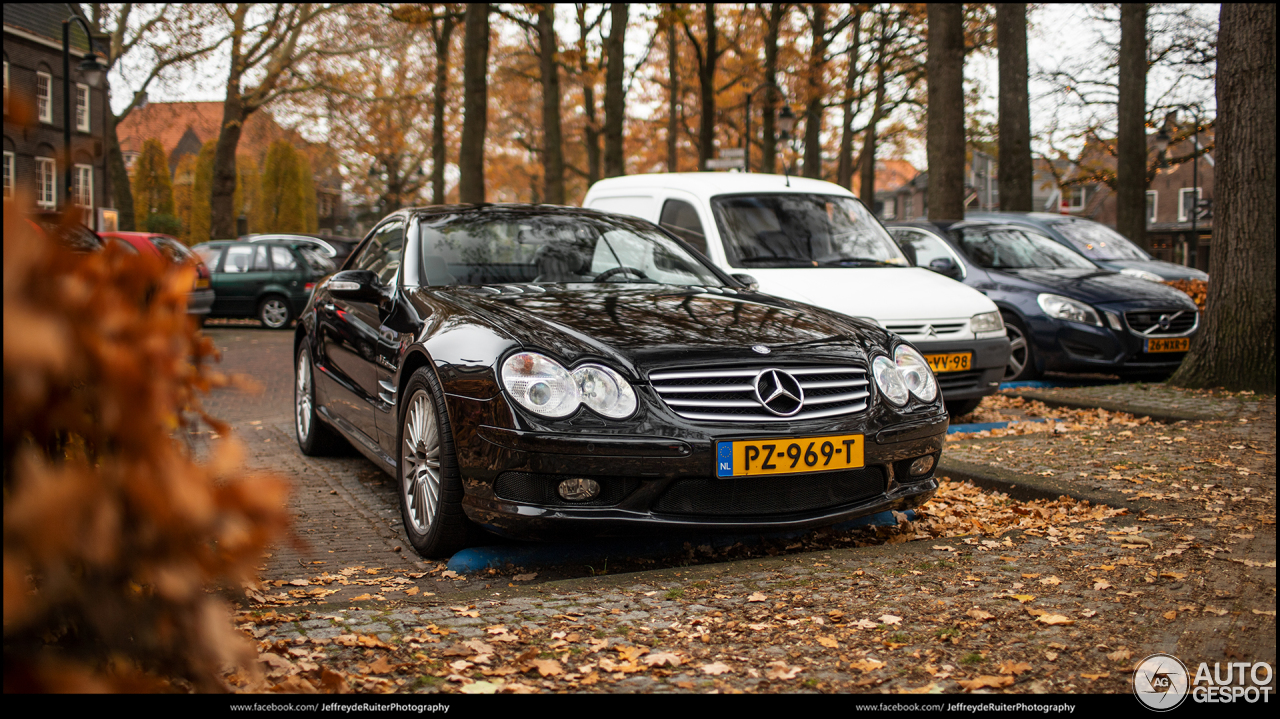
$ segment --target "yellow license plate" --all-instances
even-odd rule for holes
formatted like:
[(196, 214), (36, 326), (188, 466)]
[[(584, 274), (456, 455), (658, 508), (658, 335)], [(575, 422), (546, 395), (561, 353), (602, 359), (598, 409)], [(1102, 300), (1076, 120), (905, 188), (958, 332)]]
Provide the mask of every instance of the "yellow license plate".
[(935, 373), (966, 371), (971, 368), (972, 353), (960, 353), (934, 354), (925, 355), (925, 359)]
[(1166, 339), (1154, 338), (1148, 338), (1146, 341), (1146, 352), (1150, 353), (1163, 352), (1184, 352), (1189, 350), (1190, 338), (1170, 338)]
[(864, 466), (864, 434), (838, 436), (761, 439), (717, 442), (717, 477), (729, 477), (774, 474), (788, 474), (860, 468)]
[(210, 280), (201, 278), (196, 280), (194, 287), (197, 289), (202, 289), (210, 287)]

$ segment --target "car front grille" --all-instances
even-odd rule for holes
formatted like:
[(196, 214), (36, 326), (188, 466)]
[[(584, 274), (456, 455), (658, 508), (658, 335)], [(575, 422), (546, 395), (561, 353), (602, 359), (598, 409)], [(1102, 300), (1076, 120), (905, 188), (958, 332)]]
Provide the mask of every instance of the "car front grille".
[[(649, 374), (651, 385), (668, 407), (677, 414), (688, 419), (731, 422), (771, 422), (812, 419), (850, 414), (867, 409), (870, 393), (865, 369), (854, 366), (833, 366), (731, 368), (727, 369), (661, 371)], [(795, 414), (783, 416), (774, 413), (760, 403), (756, 390), (755, 380), (763, 373), (774, 369), (792, 375), (803, 391), (803, 404)]]
[(938, 337), (942, 338), (963, 332), (967, 325), (967, 320), (937, 321), (936, 322), (920, 321), (891, 322), (884, 325), (886, 329), (897, 334), (907, 336), (915, 336), (929, 338)]
[(766, 516), (824, 509), (865, 500), (885, 492), (884, 472), (876, 466), (860, 469), (800, 475), (782, 476), (771, 475), (729, 478), (689, 478), (676, 481), (666, 490), (652, 507), (653, 512), (661, 514), (712, 516)]
[[(1169, 309), (1165, 310), (1153, 310), (1131, 311), (1124, 314), (1130, 328), (1139, 334), (1150, 337), (1176, 336), (1185, 334), (1195, 329), (1198, 323), (1198, 311), (1185, 309)], [(1161, 327), (1161, 318), (1168, 324), (1167, 328)]]
[(973, 371), (942, 373), (935, 374), (938, 385), (944, 394), (949, 391), (967, 390), (979, 386), (984, 370), (971, 370)]

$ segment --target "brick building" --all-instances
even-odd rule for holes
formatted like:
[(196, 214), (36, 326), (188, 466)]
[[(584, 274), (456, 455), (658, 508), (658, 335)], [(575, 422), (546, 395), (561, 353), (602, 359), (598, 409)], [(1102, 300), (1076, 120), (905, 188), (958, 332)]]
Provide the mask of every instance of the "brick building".
[[(72, 15), (84, 17), (79, 5), (68, 3), (28, 4), (5, 4), (3, 23), (4, 122), (3, 148), (4, 200), (9, 200), (19, 193), (40, 209), (62, 210), (69, 201), (65, 179), (64, 114), (62, 22)], [(71, 202), (84, 208), (84, 224), (101, 230), (99, 210), (113, 207), (107, 181), (104, 132), (108, 93), (105, 75), (99, 82), (100, 87), (91, 87), (77, 67), (90, 52), (90, 43), (79, 23), (72, 23), (70, 38), (72, 148), (71, 159), (72, 177)], [(104, 41), (93, 48), (100, 57), (105, 57), (106, 47)]]

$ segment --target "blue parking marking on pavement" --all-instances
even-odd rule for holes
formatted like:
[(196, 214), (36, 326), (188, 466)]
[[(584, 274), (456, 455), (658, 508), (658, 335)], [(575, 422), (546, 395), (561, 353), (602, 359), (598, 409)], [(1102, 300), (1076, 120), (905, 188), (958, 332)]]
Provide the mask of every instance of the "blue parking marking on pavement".
[[(1007, 427), (1012, 422), (1005, 421), (1001, 422), (978, 423), (953, 425), (947, 429), (947, 434), (970, 433), (978, 432), (987, 430)], [(1032, 418), (1020, 420), (1024, 422), (1045, 422), (1046, 420), (1042, 418)]]
[(732, 456), (733, 442), (721, 442), (717, 444), (717, 475), (720, 477), (733, 477), (733, 460)]
[[(740, 543), (750, 547), (767, 540), (782, 540), (798, 538), (819, 530), (793, 530), (791, 531), (760, 534), (694, 536), (655, 541), (636, 539), (595, 542), (586, 547), (580, 544), (537, 544), (510, 546), (477, 547), (462, 550), (451, 557), (447, 564), (448, 569), (460, 573), (474, 572), (490, 568), (501, 568), (508, 565), (523, 567), (544, 565), (604, 563), (609, 557), (646, 558), (676, 555), (684, 551), (686, 542), (694, 546), (709, 545), (719, 550)], [(838, 524), (829, 528), (840, 531), (870, 526), (896, 526), (897, 520), (892, 510)], [(915, 518), (915, 510), (908, 510), (904, 513), (909, 521)]]
[(1121, 380), (1099, 379), (1064, 379), (1060, 380), (1039, 380), (1012, 382), (1004, 382), (1000, 384), (999, 389), (1039, 389), (1096, 386), (1102, 385), (1117, 384)]

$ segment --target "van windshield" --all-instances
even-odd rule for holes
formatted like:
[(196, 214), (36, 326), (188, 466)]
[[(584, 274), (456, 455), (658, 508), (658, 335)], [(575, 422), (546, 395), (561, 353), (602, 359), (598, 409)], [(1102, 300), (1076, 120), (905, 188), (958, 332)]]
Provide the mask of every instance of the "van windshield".
[(711, 202), (729, 264), (741, 268), (764, 267), (804, 267), (909, 266), (906, 258), (882, 226), (860, 202), (853, 198), (828, 195), (788, 194), (733, 195), (714, 197)]

